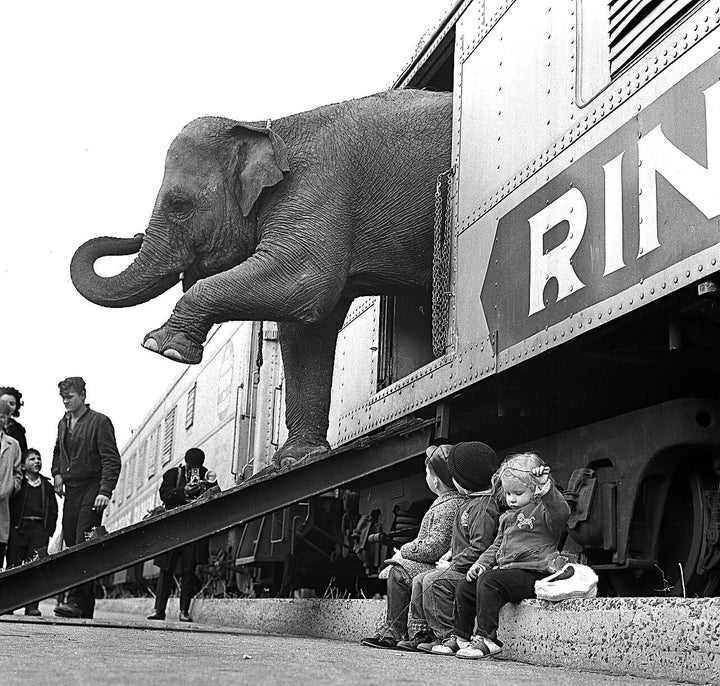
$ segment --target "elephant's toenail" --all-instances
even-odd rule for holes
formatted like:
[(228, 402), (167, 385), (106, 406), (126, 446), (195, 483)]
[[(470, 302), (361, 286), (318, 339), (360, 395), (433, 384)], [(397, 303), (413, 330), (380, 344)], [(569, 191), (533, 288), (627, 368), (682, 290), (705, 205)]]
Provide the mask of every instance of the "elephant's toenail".
[(178, 351), (170, 348), (164, 351), (163, 354), (166, 357), (178, 362), (184, 362), (184, 359)]
[(155, 352), (159, 352), (159, 347), (157, 343), (154, 338), (150, 338), (143, 342), (143, 347), (151, 351)]

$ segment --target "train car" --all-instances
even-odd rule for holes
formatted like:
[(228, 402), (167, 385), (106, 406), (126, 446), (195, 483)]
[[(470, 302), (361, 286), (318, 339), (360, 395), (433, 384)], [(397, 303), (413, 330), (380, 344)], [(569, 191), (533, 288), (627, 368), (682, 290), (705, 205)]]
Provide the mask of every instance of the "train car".
[[(144, 519), (160, 504), (159, 488), (164, 471), (181, 463), (187, 449), (198, 446), (206, 453), (205, 465), (216, 474), (221, 491), (237, 484), (268, 467), (274, 452), (284, 440), (287, 432), (281, 420), (284, 413), (283, 377), (276, 323), (240, 322), (221, 325), (214, 330), (208, 342), (204, 364), (186, 368), (147, 415), (121, 451), (123, 468), (105, 518), (105, 527), (112, 532)], [(286, 593), (299, 588), (337, 591), (337, 585), (352, 585), (363, 569), (357, 557), (349, 555), (350, 549), (340, 530), (347, 494), (338, 491), (304, 502), (210, 538), (210, 561), (204, 570), (208, 594), (256, 595)], [(151, 560), (116, 574), (104, 583), (111, 594), (145, 592), (159, 572)]]
[[(427, 192), (436, 195), (434, 283), (426, 298), (364, 298), (354, 302), (338, 340), (330, 422), (333, 447), (368, 441), (382, 455), (386, 430), (435, 416), (437, 443), (481, 438), (503, 453), (526, 448), (537, 449), (553, 467), (574, 505), (567, 546), (600, 571), (606, 593), (710, 595), (720, 582), (720, 411), (717, 355), (720, 344), (718, 201), (720, 174), (719, 0), (461, 0), (396, 81), (396, 87), (453, 91), (453, 155), (448, 169)], [(428, 494), (422, 488), (422, 455), (386, 471), (348, 483), (344, 491), (332, 494), (337, 546), (327, 560), (358, 558), (364, 579), (374, 578), (395, 532), (414, 520)], [(215, 438), (238, 480), (266, 464), (273, 437), (282, 436), (282, 368), (275, 348), (272, 368), (260, 373), (266, 384), (254, 408), (266, 412), (251, 440), (242, 430), (250, 366), (239, 365), (228, 395), (235, 400), (234, 428)], [(209, 375), (222, 364), (214, 338), (207, 366), (184, 374)], [(264, 341), (272, 341), (272, 327), (242, 324)], [(171, 391), (155, 421), (181, 400)], [(254, 563), (251, 555), (230, 554), (238, 565)], [(123, 458), (131, 464), (142, 428)], [(118, 521), (130, 511), (116, 503)]]

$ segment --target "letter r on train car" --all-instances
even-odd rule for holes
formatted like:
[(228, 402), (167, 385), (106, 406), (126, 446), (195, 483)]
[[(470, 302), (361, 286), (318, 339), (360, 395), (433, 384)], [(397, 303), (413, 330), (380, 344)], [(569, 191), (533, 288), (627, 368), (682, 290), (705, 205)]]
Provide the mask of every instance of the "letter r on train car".
[[(541, 211), (529, 218), (530, 232), (530, 283), (529, 316), (544, 309), (543, 294), (545, 285), (550, 278), (556, 278), (558, 289), (557, 299), (561, 300), (584, 286), (578, 277), (570, 261), (578, 247), (585, 231), (587, 220), (587, 206), (584, 196), (577, 188), (572, 188)], [(544, 238), (547, 232), (563, 222), (567, 222), (569, 226), (566, 238), (557, 247), (544, 251)]]

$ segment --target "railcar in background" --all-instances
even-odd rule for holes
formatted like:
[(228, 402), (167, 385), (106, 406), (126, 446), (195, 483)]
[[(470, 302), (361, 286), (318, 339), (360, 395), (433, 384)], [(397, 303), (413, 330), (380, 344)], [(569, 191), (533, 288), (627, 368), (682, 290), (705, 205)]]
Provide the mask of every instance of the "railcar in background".
[[(435, 443), (482, 439), (503, 453), (526, 448), (538, 449), (565, 485), (574, 506), (567, 545), (600, 571), (606, 593), (710, 595), (720, 582), (720, 365), (720, 232), (720, 0), (463, 0), (456, 5), (394, 85), (454, 92), (452, 161), (433, 189), (437, 202), (433, 290), (424, 298), (362, 298), (354, 303), (338, 340), (330, 422), (333, 447), (370, 443), (382, 456), (386, 431), (435, 417)], [(283, 383), (280, 355), (272, 324), (225, 324), (214, 333), (203, 367), (188, 369), (125, 446), (123, 480), (107, 517), (111, 527), (130, 523), (155, 503), (159, 474), (192, 445), (204, 448), (223, 485), (240, 482), (263, 468), (282, 439)], [(356, 478), (343, 489), (234, 530), (217, 546), (237, 588), (284, 592), (338, 581), (369, 590), (390, 544), (410, 534), (429, 496), (422, 483), (422, 454), (382, 472)]]

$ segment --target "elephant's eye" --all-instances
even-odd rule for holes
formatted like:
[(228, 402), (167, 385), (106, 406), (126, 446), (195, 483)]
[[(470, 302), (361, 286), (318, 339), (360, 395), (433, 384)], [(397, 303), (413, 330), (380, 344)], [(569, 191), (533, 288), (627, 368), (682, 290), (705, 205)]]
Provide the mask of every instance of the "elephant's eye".
[(188, 200), (184, 198), (175, 198), (170, 201), (168, 208), (170, 212), (174, 215), (179, 216), (186, 216), (192, 211), (193, 207), (192, 203)]

